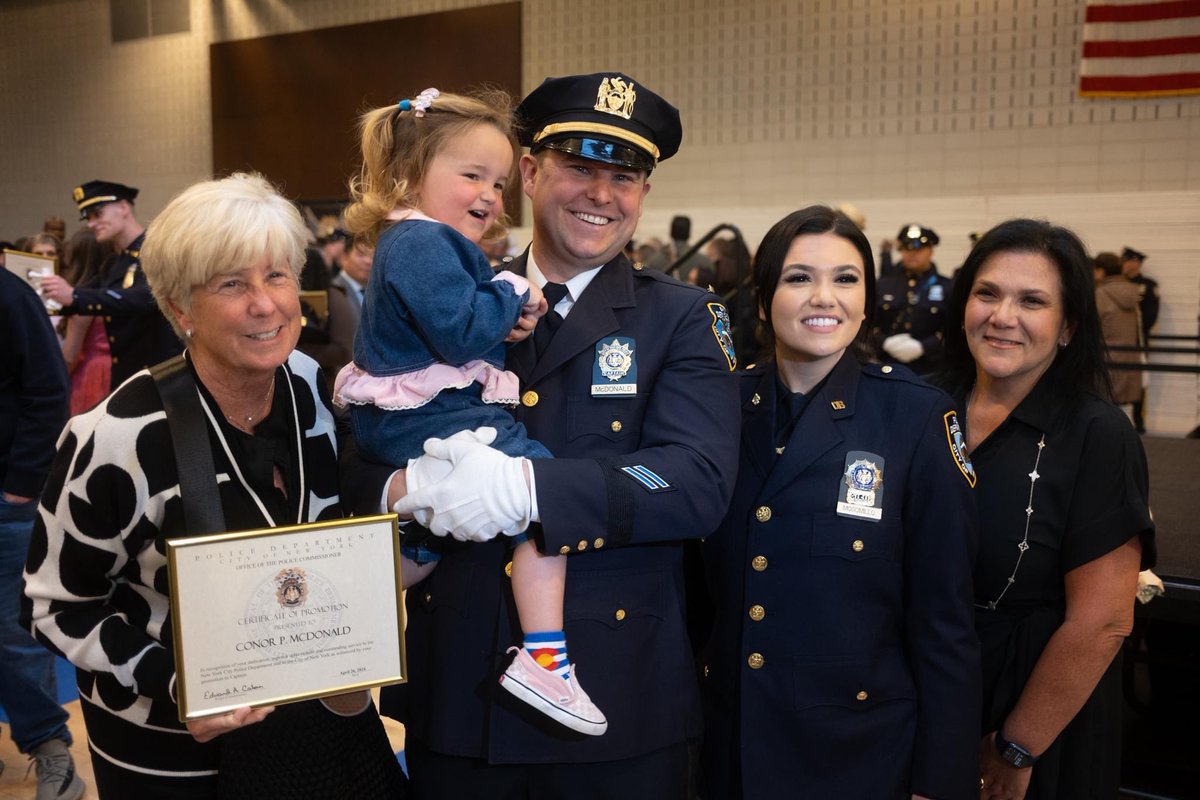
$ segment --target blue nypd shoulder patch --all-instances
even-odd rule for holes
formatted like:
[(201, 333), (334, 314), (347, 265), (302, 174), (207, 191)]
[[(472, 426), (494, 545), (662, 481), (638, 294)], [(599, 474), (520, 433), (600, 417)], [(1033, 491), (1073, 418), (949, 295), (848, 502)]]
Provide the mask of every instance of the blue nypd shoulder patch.
[(627, 475), (639, 483), (650, 493), (656, 493), (670, 491), (674, 491), (675, 487), (670, 484), (660, 476), (648, 468), (642, 465), (633, 465), (616, 468), (621, 472)]
[(727, 360), (730, 371), (736, 370), (737, 360), (731, 333), (732, 326), (728, 311), (722, 303), (710, 302), (707, 307), (713, 318), (712, 331)]
[(960, 471), (970, 486), (975, 487), (977, 480), (977, 475), (967, 454), (966, 442), (960, 425), (954, 411), (944, 413), (944, 420), (950, 453)]

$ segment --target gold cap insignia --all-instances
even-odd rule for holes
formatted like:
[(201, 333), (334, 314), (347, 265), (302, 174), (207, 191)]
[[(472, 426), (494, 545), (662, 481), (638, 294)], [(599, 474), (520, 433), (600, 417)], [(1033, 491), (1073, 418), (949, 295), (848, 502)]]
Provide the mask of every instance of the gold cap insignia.
[(605, 77), (600, 85), (594, 110), (612, 114), (627, 119), (631, 118), (636, 97), (635, 86), (632, 81), (627, 82), (619, 77)]
[(83, 200), (84, 196), (84, 191), (82, 186), (76, 186), (73, 191), (73, 198), (76, 203), (78, 203)]

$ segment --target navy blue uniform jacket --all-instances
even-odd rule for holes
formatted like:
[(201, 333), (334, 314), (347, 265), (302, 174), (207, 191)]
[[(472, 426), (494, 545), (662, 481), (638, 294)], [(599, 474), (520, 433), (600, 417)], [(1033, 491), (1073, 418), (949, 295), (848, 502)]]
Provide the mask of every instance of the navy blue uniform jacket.
[[(685, 625), (682, 542), (710, 534), (724, 513), (732, 491), (737, 449), (737, 396), (731, 361), (718, 341), (718, 298), (649, 270), (636, 269), (621, 255), (602, 268), (575, 304), (540, 360), (535, 359), (532, 337), (510, 349), (506, 364), (521, 379), (523, 399), (515, 415), (557, 458), (534, 460), (543, 552), (570, 552), (564, 611), (567, 643), (582, 683), (609, 720), (608, 733), (597, 738), (577, 735), (524, 707), (496, 684), (511, 657), (504, 650), (522, 640), (508, 576), (511, 542), (504, 537), (483, 544), (448, 541), (441, 561), (430, 577), (407, 592), (409, 684), (383, 690), (382, 709), (435, 751), (503, 763), (575, 763), (621, 759), (643, 754), (699, 736), (702, 716), (693, 655)], [(592, 397), (597, 343), (633, 340), (637, 377), (636, 397)], [(652, 490), (620, 467), (644, 466), (667, 485)], [(524, 273), (525, 258), (521, 256), (509, 268)]]
[(139, 255), (145, 237), (142, 233), (109, 263), (98, 286), (74, 288), (74, 304), (63, 309), (64, 314), (76, 313), (104, 318), (112, 355), (111, 384), (113, 391), (128, 378), (143, 368), (154, 365), (182, 352), (182, 344), (156, 304), (140, 264)]
[(924, 355), (905, 366), (920, 375), (926, 375), (940, 368), (943, 351), (942, 334), (942, 320), (952, 292), (953, 280), (938, 273), (936, 265), (931, 265), (927, 273), (920, 276), (910, 276), (903, 271), (881, 276), (876, 287), (877, 307), (873, 340), (877, 350), (885, 361), (892, 359), (882, 349), (883, 340), (895, 334), (908, 333), (920, 342), (924, 349)]
[[(901, 367), (861, 365), (848, 351), (810, 401), (780, 456), (775, 449), (776, 376), (772, 365), (739, 374), (743, 409), (740, 466), (732, 504), (719, 530), (703, 542), (705, 561), (717, 608), (714, 633), (704, 660), (706, 713), (703, 796), (711, 800), (792, 798), (907, 798), (914, 792), (941, 799), (978, 797), (979, 653), (973, 626), (972, 568), (977, 545), (977, 517), (968, 462), (960, 462), (951, 448), (952, 400)], [(882, 517), (876, 522), (836, 514), (850, 450), (871, 452), (882, 471)]]

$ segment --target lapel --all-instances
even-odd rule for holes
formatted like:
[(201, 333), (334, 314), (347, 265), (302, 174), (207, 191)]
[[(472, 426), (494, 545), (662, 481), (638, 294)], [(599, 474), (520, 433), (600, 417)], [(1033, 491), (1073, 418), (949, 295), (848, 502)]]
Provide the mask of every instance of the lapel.
[(340, 272), (330, 281), (343, 289), (350, 303), (357, 313), (361, 314), (362, 302), (362, 294), (348, 283)]
[[(508, 365), (528, 387), (533, 385), (586, 350), (591, 350), (602, 337), (620, 331), (615, 309), (635, 307), (632, 269), (624, 255), (619, 255), (602, 268), (575, 303), (540, 360), (536, 360), (532, 336), (512, 349), (509, 354)], [(524, 254), (510, 265), (510, 269), (518, 274), (524, 274), (526, 258)]]
[(750, 396), (744, 400), (742, 407), (742, 428), (741, 437), (745, 460), (753, 466), (757, 475), (756, 485), (763, 486), (777, 457), (774, 451), (774, 425), (777, 389), (775, 371), (772, 367), (764, 371)]
[[(763, 500), (790, 487), (803, 472), (819, 459), (844, 441), (839, 422), (853, 416), (859, 380), (861, 376), (861, 365), (848, 348), (822, 387), (804, 410), (783, 454), (779, 457), (764, 486), (761, 495)], [(844, 408), (835, 408), (835, 403), (840, 403)]]

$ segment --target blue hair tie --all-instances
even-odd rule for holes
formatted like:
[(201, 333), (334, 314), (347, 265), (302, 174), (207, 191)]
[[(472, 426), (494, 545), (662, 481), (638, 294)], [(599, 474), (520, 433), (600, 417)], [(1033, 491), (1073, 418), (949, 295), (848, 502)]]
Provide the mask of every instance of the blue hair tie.
[(400, 111), (407, 111), (411, 110), (412, 106), (411, 100), (407, 99), (404, 99), (399, 102), (398, 106)]

